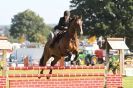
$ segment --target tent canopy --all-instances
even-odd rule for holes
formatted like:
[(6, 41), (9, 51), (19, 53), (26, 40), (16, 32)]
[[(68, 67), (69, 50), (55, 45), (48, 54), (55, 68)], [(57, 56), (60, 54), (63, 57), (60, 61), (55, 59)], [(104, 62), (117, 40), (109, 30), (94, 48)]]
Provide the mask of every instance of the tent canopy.
[(116, 38), (116, 40), (112, 39), (114, 40), (109, 39), (107, 40), (112, 49), (129, 49), (125, 43), (125, 42), (126, 41), (122, 40)]
[(6, 40), (0, 40), (0, 49), (12, 49), (12, 47), (11, 43)]

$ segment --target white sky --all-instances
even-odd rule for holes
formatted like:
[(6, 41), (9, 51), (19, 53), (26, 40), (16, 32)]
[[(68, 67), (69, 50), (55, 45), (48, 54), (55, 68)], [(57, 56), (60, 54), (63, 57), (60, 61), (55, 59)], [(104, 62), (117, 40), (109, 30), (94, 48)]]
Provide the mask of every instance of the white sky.
[(38, 14), (39, 14), (39, 16), (43, 17), (45, 23), (48, 24), (57, 24), (60, 17), (63, 16), (63, 12), (66, 10), (70, 10), (69, 5), (70, 7), (70, 0), (0, 0), (0, 25), (10, 25), (11, 23), (11, 18), (19, 12), (22, 12), (27, 9), (31, 9), (32, 10)]

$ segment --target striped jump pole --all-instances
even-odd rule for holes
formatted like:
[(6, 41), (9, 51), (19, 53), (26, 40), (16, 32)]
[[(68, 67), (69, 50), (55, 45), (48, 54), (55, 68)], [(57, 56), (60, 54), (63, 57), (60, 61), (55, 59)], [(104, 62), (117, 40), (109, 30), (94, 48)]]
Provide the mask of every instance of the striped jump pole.
[(10, 67), (7, 69), (12, 70), (36, 70), (45, 69), (43, 70), (50, 69), (56, 69), (60, 70), (61, 68), (61, 70), (64, 69), (104, 69), (104, 66), (65, 66), (67, 67), (61, 66), (46, 66), (42, 67)]
[(63, 74), (12, 74), (7, 77), (9, 77), (13, 78), (14, 77), (77, 77), (90, 76), (104, 76), (104, 73), (67, 73)]

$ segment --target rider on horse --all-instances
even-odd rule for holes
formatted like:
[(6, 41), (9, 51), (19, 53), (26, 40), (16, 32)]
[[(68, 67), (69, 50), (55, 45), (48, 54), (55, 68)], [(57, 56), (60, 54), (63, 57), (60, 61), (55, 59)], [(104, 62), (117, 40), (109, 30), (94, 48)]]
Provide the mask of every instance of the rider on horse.
[(54, 38), (53, 38), (50, 46), (53, 47), (55, 43), (57, 40), (58, 36), (64, 33), (64, 31), (65, 33), (67, 29), (68, 29), (70, 21), (70, 12), (66, 10), (65, 12), (64, 10), (64, 16), (60, 18), (59, 22), (57, 26), (55, 26), (54, 31), (54, 36), (55, 34)]

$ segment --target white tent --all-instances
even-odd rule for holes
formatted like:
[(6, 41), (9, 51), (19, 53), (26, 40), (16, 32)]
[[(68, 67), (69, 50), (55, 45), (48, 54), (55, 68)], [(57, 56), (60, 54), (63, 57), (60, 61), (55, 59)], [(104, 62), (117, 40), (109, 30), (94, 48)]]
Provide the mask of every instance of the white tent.
[(119, 41), (121, 40), (117, 41), (108, 41), (108, 42), (112, 49), (129, 49), (125, 43), (125, 41)]
[(6, 40), (0, 40), (0, 49), (12, 49), (12, 47), (11, 43)]

